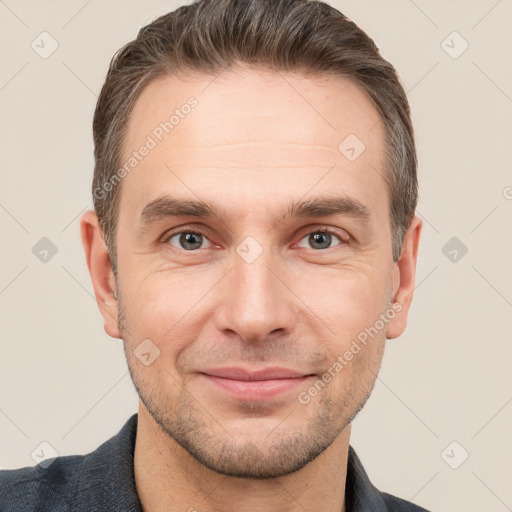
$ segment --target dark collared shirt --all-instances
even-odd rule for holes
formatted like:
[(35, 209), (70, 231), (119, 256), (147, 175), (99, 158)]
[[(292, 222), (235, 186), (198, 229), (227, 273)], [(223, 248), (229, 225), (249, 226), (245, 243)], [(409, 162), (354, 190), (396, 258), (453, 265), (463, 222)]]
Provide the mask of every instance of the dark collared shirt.
[[(137, 426), (137, 414), (133, 414), (117, 434), (97, 448), (94, 452), (84, 455), (63, 456), (47, 460), (34, 467), (0, 471), (0, 512), (7, 512), (143, 512), (135, 485), (133, 461)], [(373, 486), (353, 448), (349, 446), (346, 487), (346, 512), (427, 512), (426, 510), (402, 499), (381, 492)]]

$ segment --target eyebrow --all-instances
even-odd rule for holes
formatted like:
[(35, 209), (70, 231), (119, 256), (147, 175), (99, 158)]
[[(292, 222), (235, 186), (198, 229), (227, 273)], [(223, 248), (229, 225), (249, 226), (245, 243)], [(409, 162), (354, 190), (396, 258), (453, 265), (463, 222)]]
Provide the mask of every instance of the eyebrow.
[[(139, 228), (142, 229), (152, 224), (172, 218), (192, 217), (217, 219), (226, 224), (229, 217), (225, 210), (216, 203), (208, 204), (201, 200), (187, 200), (177, 199), (166, 195), (150, 201), (143, 209), (139, 221)], [(345, 196), (321, 196), (306, 200), (299, 200), (291, 204), (281, 212), (281, 218), (301, 218), (324, 217), (340, 214), (367, 221), (371, 218), (370, 209), (357, 199)]]

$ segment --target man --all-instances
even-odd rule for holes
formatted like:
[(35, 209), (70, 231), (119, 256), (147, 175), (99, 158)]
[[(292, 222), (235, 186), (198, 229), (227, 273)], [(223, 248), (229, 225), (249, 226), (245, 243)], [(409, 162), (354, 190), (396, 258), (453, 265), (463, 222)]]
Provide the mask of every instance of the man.
[(149, 24), (113, 58), (94, 116), (95, 170), (93, 189), (95, 211), (86, 211), (81, 220), (82, 241), (97, 300), (109, 335), (123, 340), (129, 371), (140, 398), (139, 414), (132, 416), (118, 434), (89, 455), (61, 457), (38, 467), (0, 473), (0, 510), (104, 511), (415, 511), (424, 509), (374, 488), (350, 443), (351, 422), (368, 399), (379, 371), (386, 340), (402, 335), (413, 294), (421, 221), (415, 214), (417, 198), (416, 156), (408, 103), (394, 68), (380, 56), (372, 40), (342, 14), (324, 3), (301, 0), (213, 0), (182, 7)]

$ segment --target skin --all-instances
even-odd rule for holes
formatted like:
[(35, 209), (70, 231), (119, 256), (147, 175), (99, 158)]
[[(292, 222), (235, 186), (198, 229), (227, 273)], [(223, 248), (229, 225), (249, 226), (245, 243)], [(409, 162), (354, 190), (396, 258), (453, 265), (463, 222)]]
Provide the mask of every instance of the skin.
[[(285, 511), (308, 510), (343, 511), (350, 423), (370, 395), (381, 363), (386, 339), (398, 338), (404, 330), (413, 293), (421, 220), (415, 215), (405, 237), (400, 260), (393, 263), (388, 197), (384, 174), (384, 129), (374, 105), (358, 87), (342, 78), (304, 77), (242, 67), (224, 72), (215, 79), (201, 75), (159, 78), (148, 85), (136, 102), (128, 127), (124, 157), (141, 146), (154, 129), (192, 95), (199, 103), (122, 181), (117, 239), (118, 274), (116, 283), (96, 215), (88, 210), (81, 218), (82, 239), (96, 296), (109, 336), (123, 339), (129, 370), (140, 397), (134, 467), (137, 488), (144, 511)], [(215, 386), (199, 371), (227, 366), (260, 369), (278, 365), (311, 375), (292, 389), (261, 401), (227, 394)], [(199, 200), (221, 206), (227, 218), (166, 218), (139, 228), (139, 217), (147, 203), (166, 194), (181, 199)], [(344, 213), (310, 218), (283, 217), (281, 213), (292, 202), (336, 193), (357, 200), (368, 208), (368, 220)], [(374, 324), (393, 302), (402, 308), (306, 405), (297, 396), (310, 388), (350, 346), (358, 334)], [(364, 142), (366, 149), (355, 161), (349, 161), (337, 147), (351, 132)], [(147, 338), (161, 353), (148, 367), (135, 356), (134, 350)], [(250, 235), (264, 251), (249, 264), (236, 249)], [(179, 235), (185, 226), (197, 234), (192, 251)], [(329, 227), (333, 237), (316, 241), (310, 236)]]

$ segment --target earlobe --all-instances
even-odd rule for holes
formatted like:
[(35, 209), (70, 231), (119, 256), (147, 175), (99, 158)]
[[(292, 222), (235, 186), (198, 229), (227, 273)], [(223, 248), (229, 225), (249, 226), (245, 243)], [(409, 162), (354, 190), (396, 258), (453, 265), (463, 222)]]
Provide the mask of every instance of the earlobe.
[(88, 210), (82, 215), (80, 224), (82, 243), (84, 248), (87, 264), (91, 278), (96, 298), (97, 303), (104, 320), (104, 329), (109, 336), (116, 338), (121, 338), (118, 326), (118, 317), (117, 300), (113, 292), (116, 286), (114, 275), (112, 269), (110, 257), (104, 242), (100, 225), (97, 216), (94, 211)]
[(414, 216), (404, 237), (401, 256), (398, 261), (394, 264), (393, 273), (393, 298), (395, 314), (394, 318), (390, 321), (386, 335), (387, 339), (393, 339), (399, 337), (404, 331), (407, 325), (407, 317), (413, 296), (415, 284), (415, 277), (419, 244), (422, 225), (422, 221), (418, 216)]

